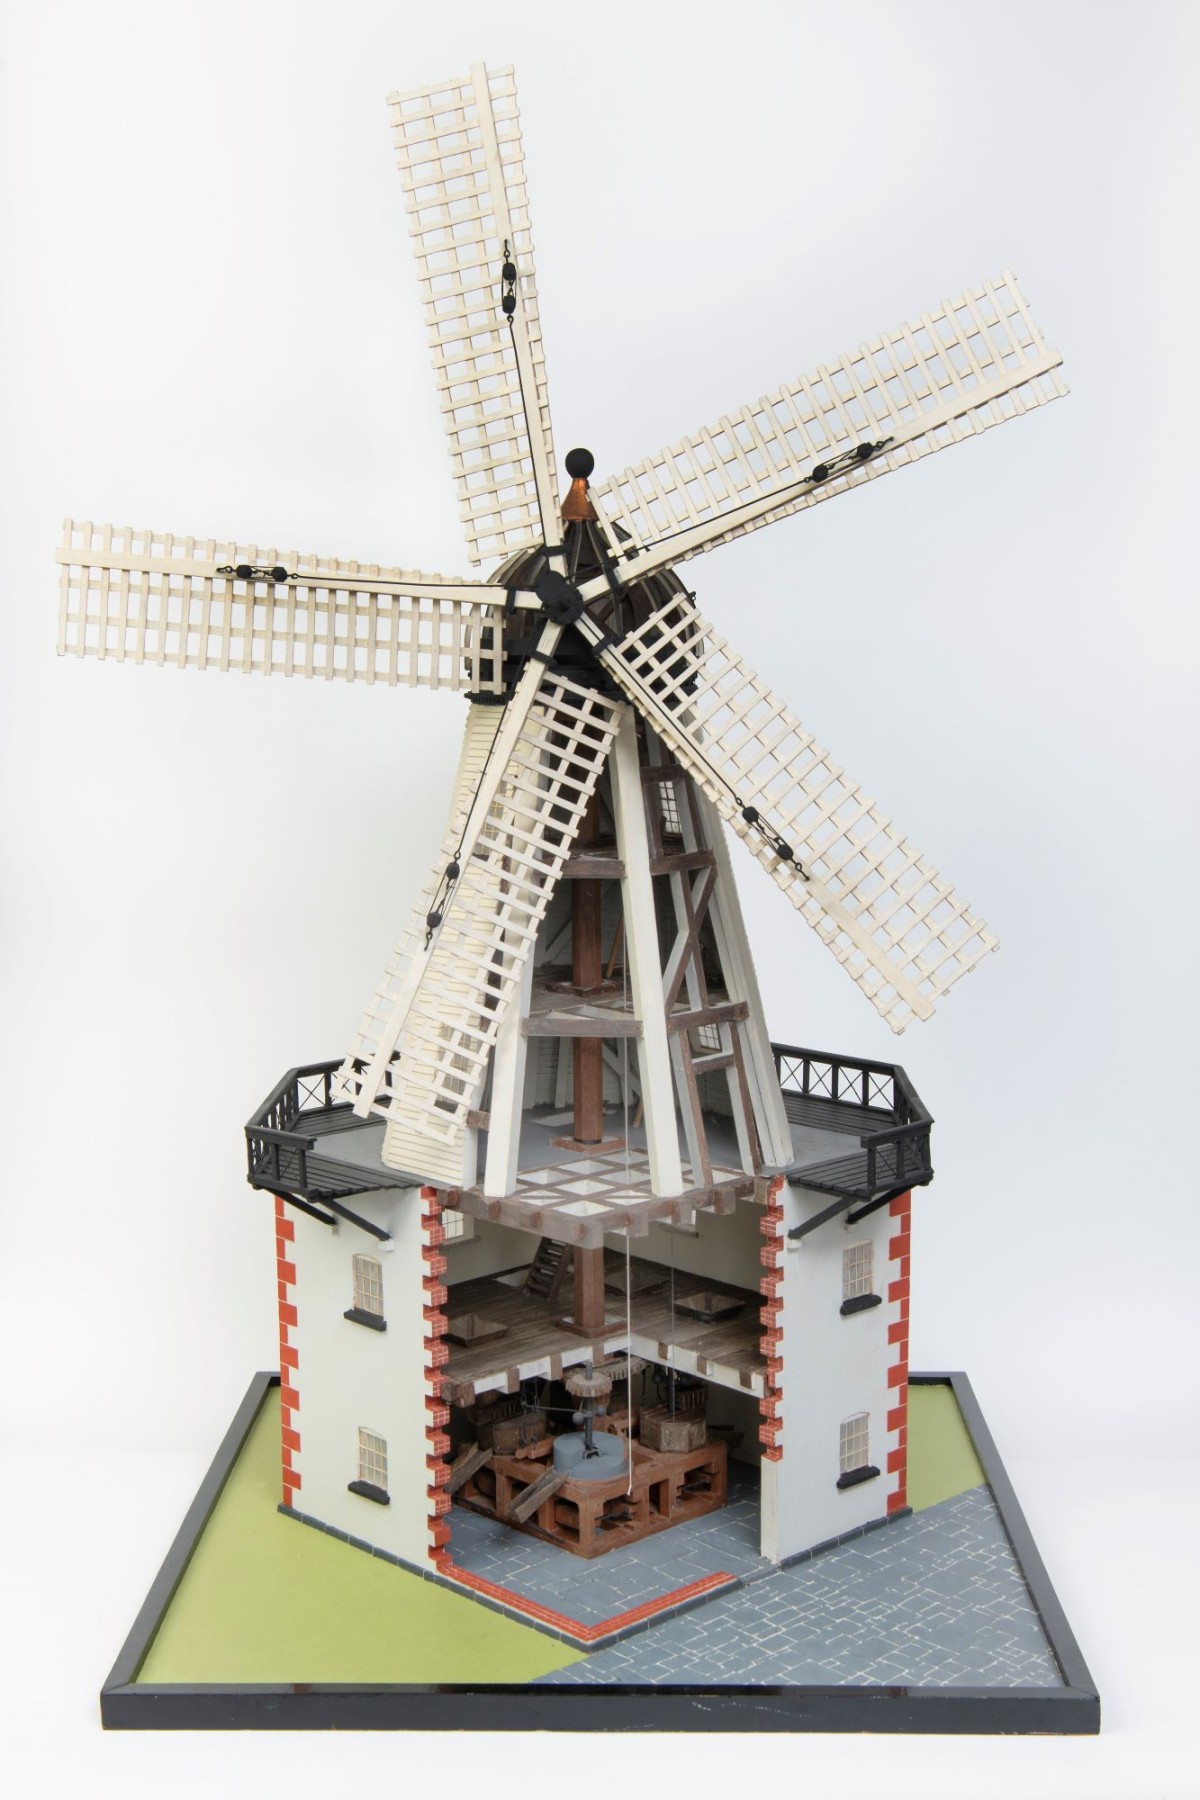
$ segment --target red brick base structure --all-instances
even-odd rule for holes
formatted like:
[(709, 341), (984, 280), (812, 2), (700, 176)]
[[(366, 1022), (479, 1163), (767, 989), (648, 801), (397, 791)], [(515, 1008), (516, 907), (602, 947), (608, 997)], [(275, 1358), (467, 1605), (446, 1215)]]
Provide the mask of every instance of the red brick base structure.
[(287, 1216), (284, 1201), (276, 1197), (275, 1208), (281, 1409), (282, 1498), (286, 1506), (297, 1506), (295, 1493), (301, 1486), (301, 1475), (297, 1465), (301, 1444), (298, 1428), (299, 1395), (298, 1390), (298, 1352), (290, 1340), (290, 1331), (297, 1323), (297, 1310), (289, 1295), (296, 1281), (293, 1245), (295, 1233), (294, 1222)]
[(449, 1295), (443, 1280), (448, 1264), (440, 1246), (444, 1243), (444, 1229), (440, 1223), (441, 1203), (436, 1187), (421, 1188), (422, 1257), (426, 1268), (422, 1278), (425, 1333), (423, 1340), (427, 1454), (425, 1460), (429, 1478), (427, 1493), (431, 1509), (428, 1523), (430, 1559), (440, 1566), (447, 1560), (450, 1529), (447, 1516), (452, 1504), (448, 1489), (450, 1440), (445, 1429), (449, 1422), (449, 1409), (441, 1397), (441, 1371), (450, 1356), (444, 1340), (448, 1322), (444, 1309)]
[(911, 1216), (911, 1192), (906, 1192), (891, 1201), (889, 1211), (896, 1228), (888, 1243), (889, 1268), (888, 1303), (896, 1305), (896, 1316), (889, 1328), (889, 1343), (894, 1349), (894, 1359), (888, 1371), (890, 1405), (887, 1417), (888, 1433), (898, 1432), (898, 1446), (888, 1453), (887, 1474), (895, 1477), (895, 1485), (888, 1494), (887, 1507), (889, 1515), (907, 1506), (907, 1418), (908, 1396)]
[(781, 1389), (782, 1358), (780, 1351), (782, 1332), (779, 1322), (782, 1271), (779, 1265), (785, 1249), (782, 1232), (783, 1210), (780, 1198), (785, 1179), (779, 1176), (770, 1186), (760, 1226), (765, 1241), (760, 1251), (760, 1260), (766, 1272), (759, 1280), (761, 1298), (760, 1317), (763, 1330), (759, 1348), (766, 1361), (763, 1397), (758, 1405), (761, 1418), (759, 1436), (764, 1460), (779, 1461), (784, 1455), (779, 1438), (783, 1427), (778, 1414), (782, 1398)]

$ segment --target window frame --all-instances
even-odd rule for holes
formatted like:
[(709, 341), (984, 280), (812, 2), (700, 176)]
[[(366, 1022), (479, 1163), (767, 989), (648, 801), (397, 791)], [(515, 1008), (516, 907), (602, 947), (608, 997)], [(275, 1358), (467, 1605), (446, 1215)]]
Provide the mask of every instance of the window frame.
[(836, 1484), (839, 1491), (856, 1486), (879, 1475), (880, 1469), (870, 1462), (870, 1411), (861, 1410), (842, 1419), (839, 1425), (839, 1473)]
[(388, 1454), (386, 1438), (372, 1428), (359, 1426), (357, 1430), (358, 1444), (358, 1478), (348, 1483), (348, 1491), (379, 1504), (391, 1504), (388, 1489)]
[[(382, 1332), (388, 1328), (383, 1310), (383, 1265), (379, 1259), (366, 1254), (356, 1253), (351, 1257), (352, 1305), (342, 1315), (348, 1321)], [(377, 1297), (379, 1310), (359, 1302)]]

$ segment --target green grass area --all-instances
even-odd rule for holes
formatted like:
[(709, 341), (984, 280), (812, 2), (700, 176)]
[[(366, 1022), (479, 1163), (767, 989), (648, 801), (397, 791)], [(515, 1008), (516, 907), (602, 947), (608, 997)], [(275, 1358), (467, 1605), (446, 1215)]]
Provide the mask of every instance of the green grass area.
[(908, 1501), (914, 1512), (953, 1497), (983, 1482), (985, 1478), (949, 1384), (910, 1385), (908, 1392)]
[(579, 1660), (579, 1653), (540, 1633), (280, 1514), (276, 1509), (279, 1474), (279, 1397), (271, 1389), (256, 1420), (137, 1678), (141, 1683), (244, 1683), (296, 1681), (522, 1683)]

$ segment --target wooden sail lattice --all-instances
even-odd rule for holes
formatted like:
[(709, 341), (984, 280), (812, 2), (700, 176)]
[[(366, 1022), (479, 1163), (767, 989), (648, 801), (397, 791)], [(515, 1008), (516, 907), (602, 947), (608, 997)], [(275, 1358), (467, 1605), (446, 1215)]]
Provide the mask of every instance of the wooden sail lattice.
[[(480, 1089), (503, 1012), (511, 1002), (561, 870), (607, 757), (620, 718), (620, 704), (555, 672), (543, 676), (502, 774), (494, 799), (468, 842), (462, 841), (462, 814), (452, 825), (433, 873), (338, 1080), (360, 1111), (369, 1106), (401, 1130), (451, 1146), (460, 1135)], [(456, 861), (462, 872), (444, 904), (443, 917), (426, 947), (427, 916), (445, 869)]]
[[(556, 532), (556, 475), (544, 354), (538, 312), (526, 178), (512, 67), (488, 72), (478, 64), (466, 78), (388, 98), (394, 138), (406, 193), (428, 335), (471, 561), (498, 558)], [(517, 271), (512, 324), (500, 309), (505, 244)]]
[[(659, 562), (678, 562), (922, 458), (1066, 394), (1058, 353), (1048, 349), (1013, 275), (1008, 272), (887, 333), (688, 437), (590, 490), (611, 543), (630, 556), (660, 547)], [(813, 469), (858, 445), (892, 438), (887, 448), (815, 485), (809, 481)], [(781, 504), (756, 510), (777, 493)], [(745, 507), (755, 516), (738, 518)]]
[[(502, 692), (500, 654), (504, 623), (504, 590), (473, 582), (297, 553), (67, 520), (58, 557), (61, 565), (60, 652), (111, 660), (397, 685)], [(241, 579), (226, 571), (240, 566), (287, 569), (287, 582)]]
[[(790, 713), (782, 702), (683, 597), (675, 598), (603, 655), (605, 664), (748, 847), (863, 990), (893, 1030), (899, 1032), (914, 1017), (928, 1017), (936, 1001), (997, 943), (937, 872)], [(791, 849), (792, 859), (779, 854), (777, 844)]]

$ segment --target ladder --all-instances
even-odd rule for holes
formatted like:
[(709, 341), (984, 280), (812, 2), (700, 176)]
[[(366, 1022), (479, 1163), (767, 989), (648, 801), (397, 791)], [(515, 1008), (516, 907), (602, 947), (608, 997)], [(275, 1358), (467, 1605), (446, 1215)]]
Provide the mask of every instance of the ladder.
[(526, 1275), (523, 1292), (528, 1297), (543, 1301), (547, 1305), (553, 1305), (564, 1279), (573, 1264), (573, 1254), (568, 1247), (548, 1237), (542, 1237)]

